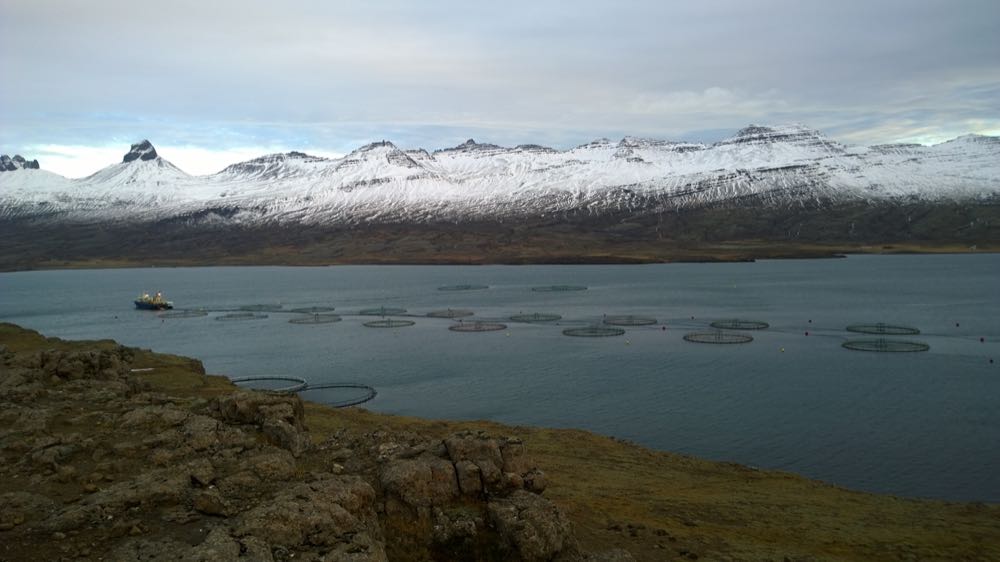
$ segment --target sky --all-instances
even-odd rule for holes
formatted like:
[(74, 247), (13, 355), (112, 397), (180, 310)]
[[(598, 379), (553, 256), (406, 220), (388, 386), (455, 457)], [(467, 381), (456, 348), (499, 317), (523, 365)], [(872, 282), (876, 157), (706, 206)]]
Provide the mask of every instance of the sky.
[(406, 149), (452, 147), (468, 138), (505, 145), (535, 143), (565, 149), (602, 137), (640, 136), (714, 143), (749, 124), (802, 123), (846, 144), (865, 145), (892, 142), (936, 143), (967, 133), (1000, 135), (1000, 0), (869, 0), (533, 1), (480, 2), (338, 1), (177, 0), (149, 3), (112, 0), (2, 0), (0, 16), (0, 152), (39, 159), (43, 169), (80, 178), (121, 160), (131, 143), (149, 138), (161, 155), (189, 173), (204, 174), (261, 154), (297, 150), (323, 156), (342, 155), (368, 142), (387, 139)]

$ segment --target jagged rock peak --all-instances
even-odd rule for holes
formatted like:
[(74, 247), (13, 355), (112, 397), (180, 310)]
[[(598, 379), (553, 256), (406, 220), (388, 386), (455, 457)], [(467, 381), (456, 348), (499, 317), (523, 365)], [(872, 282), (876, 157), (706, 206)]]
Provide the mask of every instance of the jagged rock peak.
[(365, 145), (351, 152), (337, 166), (338, 170), (354, 167), (364, 162), (376, 162), (383, 158), (388, 163), (409, 168), (418, 168), (422, 167), (406, 153), (391, 142), (386, 140), (382, 140)]
[(136, 160), (151, 160), (157, 158), (157, 152), (149, 140), (142, 140), (141, 142), (132, 144), (128, 153), (126, 153), (123, 159), (123, 163), (127, 163)]
[(504, 148), (498, 145), (487, 143), (477, 143), (474, 139), (470, 138), (464, 142), (454, 147), (437, 150), (435, 153), (446, 152), (473, 152), (490, 151), (505, 150)]
[(373, 142), (356, 149), (353, 153), (361, 153), (368, 152), (382, 148), (382, 149), (397, 150), (399, 149), (391, 141), (385, 140)]
[(740, 130), (733, 137), (717, 142), (716, 146), (745, 144), (750, 145), (761, 145), (781, 143), (786, 143), (825, 148), (826, 150), (842, 151), (843, 147), (836, 143), (828, 140), (819, 131), (797, 124), (781, 126), (764, 126), (752, 124)]
[(9, 171), (13, 171), (21, 169), (39, 169), (40, 167), (37, 160), (28, 161), (20, 155), (16, 155), (11, 158), (7, 155), (0, 155), (0, 172)]

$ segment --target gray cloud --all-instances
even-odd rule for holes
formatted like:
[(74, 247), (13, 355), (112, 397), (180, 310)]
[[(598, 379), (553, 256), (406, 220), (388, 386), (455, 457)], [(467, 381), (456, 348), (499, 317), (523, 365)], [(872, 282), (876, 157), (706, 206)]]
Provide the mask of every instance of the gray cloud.
[(553, 3), (370, 2), (362, 3), (234, 1), (174, 2), (142, 5), (124, 1), (56, 2), (49, 0), (6, 0), (0, 7), (0, 59), (5, 75), (1, 94), (0, 141), (6, 151), (33, 143), (87, 144), (162, 135), (175, 143), (238, 146), (302, 143), (342, 151), (349, 142), (387, 137), (408, 144), (445, 145), (475, 133), (493, 140), (571, 145), (592, 137), (627, 133), (686, 138), (701, 131), (714, 136), (750, 122), (804, 122), (851, 142), (880, 142), (1000, 129), (1000, 40), (1000, 3), (993, 0), (939, 1), (824, 2), (723, 0), (689, 3), (649, 1)]

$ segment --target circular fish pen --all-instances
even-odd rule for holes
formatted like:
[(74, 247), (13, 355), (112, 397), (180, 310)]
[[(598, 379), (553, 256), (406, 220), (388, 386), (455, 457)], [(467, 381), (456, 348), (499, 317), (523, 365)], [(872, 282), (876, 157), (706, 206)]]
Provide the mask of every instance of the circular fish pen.
[(232, 383), (237, 384), (243, 383), (278, 382), (292, 383), (294, 384), (276, 388), (272, 388), (260, 389), (273, 392), (286, 393), (291, 393), (300, 391), (306, 388), (308, 384), (306, 380), (298, 377), (290, 376), (252, 376), (250, 377), (242, 377), (230, 379)]
[(846, 330), (852, 332), (879, 335), (916, 335), (920, 333), (919, 329), (911, 327), (887, 324), (883, 323), (877, 323), (873, 324), (858, 324), (847, 326)]
[(290, 312), (298, 313), (311, 314), (318, 314), (330, 312), (334, 311), (336, 309), (333, 307), (317, 306), (312, 307), (296, 308), (290, 310)]
[(842, 347), (850, 350), (876, 352), (920, 352), (927, 351), (931, 348), (928, 344), (921, 342), (898, 340), (890, 340), (883, 338), (876, 339), (850, 340), (843, 343)]
[(284, 308), (279, 304), (252, 304), (250, 305), (244, 305), (239, 307), (239, 310), (243, 311), (256, 312), (273, 312), (280, 311)]
[(562, 333), (567, 336), (576, 337), (610, 337), (625, 335), (625, 330), (621, 328), (608, 327), (604, 326), (588, 326), (588, 327), (564, 329)]
[(483, 332), (504, 330), (508, 327), (504, 324), (496, 322), (461, 322), (463, 323), (452, 324), (448, 329), (455, 332)]
[(458, 285), (442, 286), (437, 288), (438, 291), (461, 291), (484, 290), (489, 288), (489, 285), (473, 284), (460, 284)]
[(289, 319), (289, 323), (294, 324), (308, 324), (308, 325), (332, 323), (341, 321), (341, 317), (339, 315), (331, 314), (313, 314), (306, 317)]
[(519, 314), (511, 316), (510, 320), (515, 322), (536, 323), (541, 323), (552, 322), (560, 320), (562, 316), (557, 314), (537, 313), (532, 313), (528, 314)]
[(392, 308), (383, 306), (383, 307), (362, 310), (358, 312), (359, 315), (372, 316), (388, 316), (405, 314), (408, 310), (401, 308)]
[(739, 344), (753, 342), (753, 337), (747, 334), (743, 334), (719, 331), (713, 331), (711, 332), (694, 332), (684, 335), (683, 339), (687, 341), (696, 343), (719, 344)]
[(262, 314), (251, 312), (236, 312), (238, 313), (233, 313), (216, 316), (214, 320), (223, 321), (239, 321), (263, 319), (269, 318), (267, 314)]
[(711, 322), (711, 327), (719, 329), (730, 330), (762, 330), (768, 328), (769, 324), (765, 322), (748, 320), (734, 319), (722, 320)]
[(545, 286), (532, 287), (531, 290), (535, 292), (562, 292), (583, 291), (588, 289), (588, 286), (572, 285), (551, 285)]
[(398, 328), (412, 326), (416, 323), (410, 320), (390, 319), (384, 319), (366, 322), (362, 325), (371, 328)]
[(321, 384), (309, 384), (304, 388), (297, 391), (300, 394), (306, 392), (324, 390), (353, 390), (360, 391), (359, 396), (346, 399), (333, 401), (325, 400), (319, 400), (322, 404), (336, 408), (341, 408), (353, 406), (365, 403), (373, 399), (377, 396), (377, 392), (372, 386), (356, 383), (325, 383)]
[(638, 326), (653, 325), (657, 323), (656, 319), (648, 317), (629, 315), (617, 315), (615, 316), (606, 316), (603, 320), (603, 324), (614, 326)]
[(208, 312), (203, 310), (173, 310), (175, 311), (162, 312), (157, 315), (160, 318), (190, 318), (207, 316)]
[(462, 318), (474, 315), (472, 310), (458, 309), (447, 309), (445, 310), (438, 310), (427, 313), (426, 317), (437, 318)]

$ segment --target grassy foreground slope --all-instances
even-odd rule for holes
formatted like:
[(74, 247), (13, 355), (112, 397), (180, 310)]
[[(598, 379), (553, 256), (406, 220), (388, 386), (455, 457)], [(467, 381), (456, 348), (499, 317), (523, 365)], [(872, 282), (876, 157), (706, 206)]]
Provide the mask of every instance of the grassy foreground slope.
[[(583, 431), (504, 426), (490, 422), (460, 422), (418, 419), (379, 414), (358, 408), (337, 410), (307, 402), (305, 416), (311, 439), (318, 444), (341, 430), (406, 432), (438, 437), (469, 429), (520, 437), (538, 466), (545, 471), (549, 482), (545, 495), (569, 515), (582, 546), (595, 551), (620, 546), (639, 560), (701, 559), (731, 560), (1000, 560), (1000, 505), (953, 503), (908, 499), (850, 491), (787, 473), (760, 470), (652, 450)], [(132, 368), (151, 369), (137, 374), (155, 390), (169, 396), (207, 399), (233, 392), (236, 388), (225, 377), (202, 375), (195, 360), (136, 349)], [(0, 324), (0, 344), (13, 351), (112, 349), (115, 342), (67, 342), (7, 324)]]

